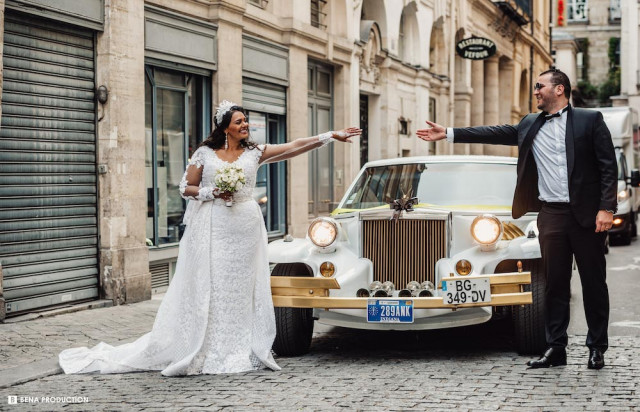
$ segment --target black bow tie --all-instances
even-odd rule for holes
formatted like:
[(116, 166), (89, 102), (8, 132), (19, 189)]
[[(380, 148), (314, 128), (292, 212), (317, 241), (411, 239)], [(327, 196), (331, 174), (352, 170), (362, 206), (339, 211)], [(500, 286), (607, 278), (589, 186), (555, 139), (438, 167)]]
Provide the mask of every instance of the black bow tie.
[(564, 109), (558, 112), (553, 114), (545, 115), (545, 121), (548, 121), (556, 117), (560, 117), (566, 110), (567, 112), (568, 107), (565, 107)]

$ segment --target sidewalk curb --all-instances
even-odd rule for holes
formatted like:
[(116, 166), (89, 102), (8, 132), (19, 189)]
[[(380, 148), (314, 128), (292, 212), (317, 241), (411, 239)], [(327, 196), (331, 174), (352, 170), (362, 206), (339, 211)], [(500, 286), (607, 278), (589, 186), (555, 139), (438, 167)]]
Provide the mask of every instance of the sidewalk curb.
[(113, 307), (113, 301), (106, 299), (100, 300), (92, 301), (46, 311), (31, 313), (6, 319), (1, 323), (9, 324), (33, 320), (34, 319), (50, 317), (70, 313), (91, 309)]
[(63, 373), (63, 371), (59, 365), (57, 358), (50, 358), (6, 369), (0, 371), (0, 389), (4, 389), (34, 380), (49, 376)]

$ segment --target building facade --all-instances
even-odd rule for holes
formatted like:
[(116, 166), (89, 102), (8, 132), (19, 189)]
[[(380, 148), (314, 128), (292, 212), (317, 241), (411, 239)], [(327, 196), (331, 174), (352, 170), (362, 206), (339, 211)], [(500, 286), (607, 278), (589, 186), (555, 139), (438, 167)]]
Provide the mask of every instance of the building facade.
[[(621, 29), (622, 33), (621, 38), (621, 91), (619, 100), (614, 102), (617, 105), (629, 105), (640, 113), (640, 51), (638, 47), (640, 39), (640, 4), (636, 2), (623, 2)], [(636, 136), (636, 142), (640, 138)]]
[(605, 106), (611, 104), (609, 96), (619, 93), (620, 76), (619, 72), (621, 51), (621, 25), (623, 13), (622, 4), (627, 3), (620, 0), (554, 0), (552, 14), (553, 50), (556, 66), (568, 74), (575, 89), (579, 90), (582, 101), (574, 101), (574, 105)]
[[(248, 110), (252, 137), (256, 142), (276, 144), (346, 126), (360, 126), (365, 133), (351, 145), (334, 144), (280, 164), (264, 166), (259, 173), (255, 197), (261, 206), (270, 237), (303, 236), (312, 217), (330, 213), (364, 162), (389, 157), (453, 153), (515, 154), (515, 149), (465, 145), (427, 144), (414, 137), (427, 119), (453, 126), (515, 122), (534, 109), (531, 88), (537, 74), (551, 65), (548, 3), (527, 1), (453, 0), (223, 0), (147, 0), (94, 0), (52, 3), (45, 0), (0, 0), (3, 63), (0, 142), (0, 239), (0, 297), (5, 317), (50, 306), (102, 297), (120, 303), (148, 299), (153, 291), (162, 291), (170, 281), (182, 233), (185, 202), (178, 196), (178, 186), (190, 153), (210, 133), (216, 103), (225, 98), (241, 104)], [(485, 60), (469, 60), (456, 55), (455, 44), (474, 35), (495, 42), (496, 54)]]

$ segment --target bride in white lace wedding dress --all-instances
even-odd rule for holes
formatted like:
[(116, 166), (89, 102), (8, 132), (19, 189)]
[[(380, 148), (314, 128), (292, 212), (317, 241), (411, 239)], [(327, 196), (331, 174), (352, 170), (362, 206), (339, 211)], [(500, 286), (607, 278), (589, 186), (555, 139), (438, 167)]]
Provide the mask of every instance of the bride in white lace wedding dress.
[[(59, 356), (59, 362), (65, 373), (117, 373), (160, 369), (165, 376), (243, 372), (267, 367), (273, 370), (280, 370), (270, 351), (276, 332), (274, 312), (270, 289), (270, 276), (266, 252), (267, 236), (261, 210), (252, 197), (258, 167), (263, 163), (283, 160), (321, 146), (333, 140), (345, 141), (361, 133), (359, 129), (351, 128), (314, 137), (300, 139), (281, 145), (258, 145), (248, 142), (248, 124), (243, 108), (224, 101), (216, 112), (216, 130), (192, 155), (180, 186), (182, 196), (190, 199), (184, 219), (187, 226), (181, 241), (175, 274), (159, 308), (152, 330), (135, 341), (115, 347), (102, 342), (90, 349), (85, 347), (64, 350)], [(246, 184), (235, 193), (221, 192), (215, 187), (214, 178), (219, 169), (232, 164), (244, 170)], [(224, 202), (233, 197), (233, 206), (227, 207)]]

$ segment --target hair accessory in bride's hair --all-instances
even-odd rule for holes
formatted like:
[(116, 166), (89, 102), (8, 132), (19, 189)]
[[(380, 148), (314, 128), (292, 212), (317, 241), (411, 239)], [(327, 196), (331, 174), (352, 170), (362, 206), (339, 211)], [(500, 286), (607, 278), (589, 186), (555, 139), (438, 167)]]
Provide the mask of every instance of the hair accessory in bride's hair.
[(223, 100), (219, 105), (217, 108), (215, 117), (216, 123), (216, 125), (220, 125), (224, 116), (232, 107), (237, 106), (236, 104), (227, 100)]

